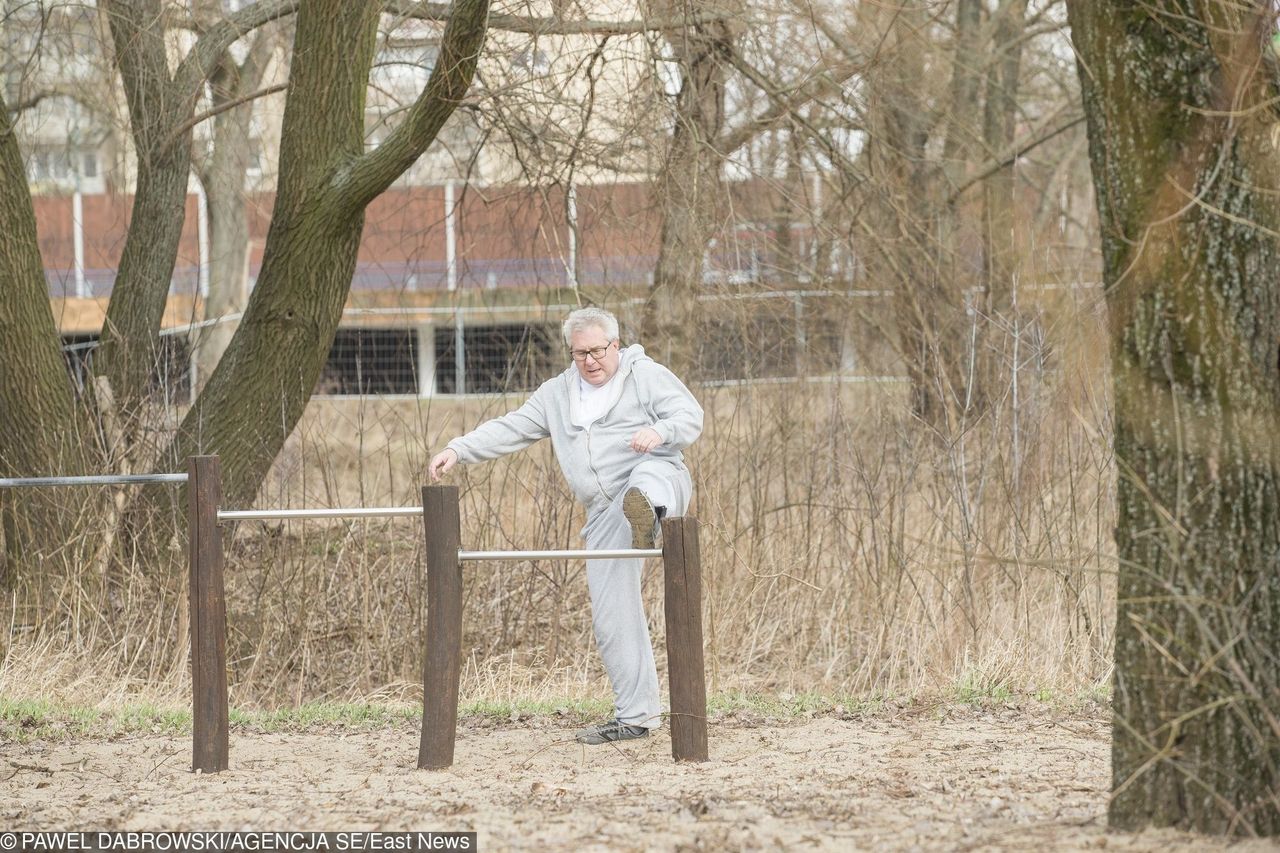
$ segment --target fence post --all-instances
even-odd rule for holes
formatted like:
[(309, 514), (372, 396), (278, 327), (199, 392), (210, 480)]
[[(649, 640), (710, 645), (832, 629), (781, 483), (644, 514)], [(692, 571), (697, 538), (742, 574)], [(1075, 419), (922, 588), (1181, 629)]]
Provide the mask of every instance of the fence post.
[(208, 773), (228, 769), (228, 711), (226, 665), (226, 626), (222, 546), (217, 514), (221, 501), (220, 463), (217, 456), (195, 456), (188, 459), (188, 524), (189, 592), (193, 701), (193, 771)]
[(662, 522), (667, 650), (671, 709), (670, 720), (673, 758), (678, 761), (705, 761), (709, 758), (706, 711), (706, 695), (701, 612), (702, 596), (697, 520), (691, 516), (666, 519)]
[(427, 585), (427, 613), (423, 689), (423, 715), (418, 765), (419, 769), (445, 769), (453, 764), (456, 737), (461, 659), (462, 623), (462, 572), (458, 555), (460, 544), (460, 519), (459, 490), (457, 486), (423, 486), (423, 519), (425, 528)]

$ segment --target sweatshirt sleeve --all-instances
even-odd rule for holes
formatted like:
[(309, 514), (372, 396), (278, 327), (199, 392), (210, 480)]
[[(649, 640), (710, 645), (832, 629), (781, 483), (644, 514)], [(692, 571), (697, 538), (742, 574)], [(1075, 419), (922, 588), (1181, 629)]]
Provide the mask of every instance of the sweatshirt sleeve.
[(545, 383), (519, 408), (507, 414), (487, 421), (465, 435), (453, 439), (445, 446), (457, 453), (459, 462), (469, 464), (494, 459), (520, 450), (550, 435), (546, 409)]
[(655, 362), (644, 365), (642, 379), (646, 384), (645, 394), (657, 419), (651, 426), (661, 437), (664, 444), (679, 450), (686, 448), (696, 440), (702, 431), (704, 414), (702, 408), (694, 396), (671, 370)]

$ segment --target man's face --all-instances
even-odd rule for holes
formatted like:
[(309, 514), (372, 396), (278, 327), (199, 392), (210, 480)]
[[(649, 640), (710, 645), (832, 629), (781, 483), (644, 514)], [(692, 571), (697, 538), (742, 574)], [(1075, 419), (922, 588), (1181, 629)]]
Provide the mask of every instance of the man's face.
[[(570, 334), (570, 347), (576, 367), (584, 380), (594, 386), (600, 386), (609, 381), (618, 370), (620, 362), (619, 346), (617, 341), (608, 339), (602, 329), (594, 324)], [(603, 348), (605, 350), (597, 359), (587, 351), (597, 351)], [(578, 357), (587, 352), (583, 359)]]

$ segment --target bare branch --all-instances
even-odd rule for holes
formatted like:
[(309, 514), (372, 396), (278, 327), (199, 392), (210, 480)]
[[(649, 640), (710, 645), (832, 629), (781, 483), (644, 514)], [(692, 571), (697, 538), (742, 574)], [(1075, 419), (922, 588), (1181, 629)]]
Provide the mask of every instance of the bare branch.
[(66, 87), (54, 84), (33, 94), (27, 98), (8, 107), (8, 112), (13, 115), (37, 107), (42, 101), (52, 98), (68, 98), (81, 103), (85, 103), (82, 97), (83, 89)]
[(986, 164), (978, 173), (959, 184), (946, 199), (948, 204), (953, 202), (970, 187), (1012, 164), (1020, 157), (1041, 145), (1084, 122), (1085, 117), (1081, 115), (1038, 137), (1018, 141), (1009, 149), (993, 161)]
[[(787, 118), (803, 128), (835, 158), (841, 161), (846, 160), (799, 109), (818, 95), (820, 90), (807, 97), (784, 99), (781, 91), (762, 73), (740, 56), (735, 50), (727, 54), (727, 61), (775, 102), (775, 106), (766, 115), (777, 113), (771, 121)], [(841, 73), (848, 69), (848, 74), (838, 79), (847, 79), (863, 66), (855, 62), (840, 66)], [(727, 153), (733, 149), (720, 149)], [(766, 116), (762, 115), (760, 121), (765, 120)], [(744, 144), (746, 139), (737, 144)]]
[(489, 6), (488, 0), (459, 0), (452, 8), (442, 39), (438, 59), (422, 92), (403, 121), (378, 148), (359, 157), (341, 179), (350, 191), (343, 193), (345, 203), (355, 210), (360, 210), (409, 168), (432, 142), (445, 122), (465, 97), (474, 76), (486, 30)]
[(790, 90), (771, 82), (757, 71), (752, 76), (752, 82), (764, 91), (772, 106), (743, 126), (727, 131), (716, 143), (717, 148), (723, 155), (728, 155), (749, 141), (756, 135), (795, 115), (802, 107), (829, 92), (838, 92), (846, 81), (865, 70), (865, 62), (848, 61), (821, 71)]
[(297, 12), (301, 0), (261, 0), (226, 17), (203, 33), (176, 71), (174, 77), (174, 84), (179, 94), (193, 99), (198, 96), (200, 88), (215, 68), (225, 49), (248, 33), (265, 24)]
[(253, 100), (283, 91), (288, 87), (288, 83), (281, 83), (263, 88), (218, 105), (193, 117), (172, 131), (166, 145), (173, 144), (184, 134), (203, 122), (221, 113)]
[[(718, 14), (695, 14), (669, 20), (645, 19), (626, 21), (570, 20), (553, 17), (538, 18), (494, 13), (489, 19), (489, 29), (534, 35), (586, 35), (615, 36), (674, 29), (722, 20), (725, 16)], [(390, 0), (386, 11), (407, 18), (432, 21), (448, 21), (453, 7), (449, 4), (408, 0)]]

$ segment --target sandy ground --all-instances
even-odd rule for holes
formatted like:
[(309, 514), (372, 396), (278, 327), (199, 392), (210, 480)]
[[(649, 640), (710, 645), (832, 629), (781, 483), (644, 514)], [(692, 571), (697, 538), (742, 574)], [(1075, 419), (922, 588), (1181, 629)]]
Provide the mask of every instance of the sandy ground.
[[(205, 777), (190, 773), (190, 740), (178, 737), (133, 734), (113, 740), (0, 744), (0, 823), (6, 829), (476, 830), (482, 850), (943, 850), (1112, 849), (1161, 851), (1226, 849), (1221, 841), (1165, 831), (1129, 835), (1104, 832), (1108, 777), (1108, 731), (1104, 718), (961, 709), (901, 712), (843, 719), (828, 716), (786, 723), (739, 714), (716, 720), (711, 729), (712, 761), (697, 765), (673, 765), (666, 732), (622, 746), (582, 747), (568, 740), (574, 726), (557, 718), (505, 723), (463, 722), (453, 769), (434, 772), (415, 770), (418, 736), (412, 725), (361, 731), (343, 727), (286, 734), (231, 730), (231, 771)], [(1233, 845), (1234, 850), (1280, 850), (1268, 841)]]

